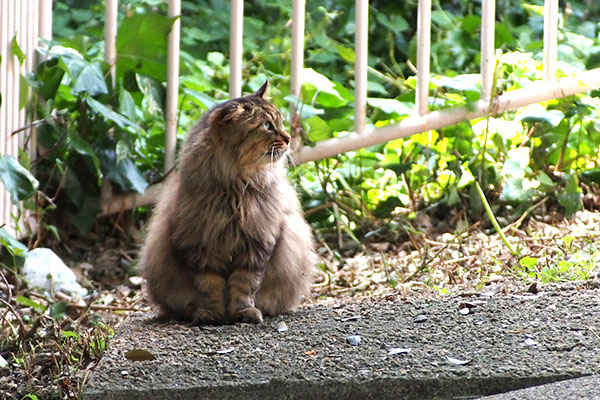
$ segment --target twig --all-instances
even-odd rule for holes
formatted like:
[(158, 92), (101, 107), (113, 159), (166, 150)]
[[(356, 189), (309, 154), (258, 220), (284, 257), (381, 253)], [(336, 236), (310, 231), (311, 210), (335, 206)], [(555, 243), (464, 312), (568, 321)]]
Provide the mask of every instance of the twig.
[(518, 256), (519, 254), (512, 246), (506, 237), (504, 233), (500, 227), (490, 206), (477, 180), (475, 180), (475, 185), (481, 200), (483, 204), (487, 214), (492, 224), (502, 240), (511, 253), (515, 256)]
[(0, 302), (4, 304), (13, 314), (16, 317), (19, 324), (19, 335), (22, 340), (24, 339), (27, 333), (26, 330), (25, 326), (22, 319), (20, 315), (11, 304), (7, 301), (0, 297)]

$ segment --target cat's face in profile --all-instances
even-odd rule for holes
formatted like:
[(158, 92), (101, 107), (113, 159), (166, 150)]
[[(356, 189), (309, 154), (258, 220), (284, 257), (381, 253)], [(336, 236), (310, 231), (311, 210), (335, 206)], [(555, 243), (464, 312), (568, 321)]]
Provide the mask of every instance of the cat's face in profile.
[(283, 117), (278, 109), (264, 98), (268, 87), (267, 81), (256, 93), (229, 101), (213, 110), (209, 118), (211, 124), (214, 129), (214, 135), (213, 139), (224, 153), (234, 158), (240, 167), (251, 168), (258, 168), (275, 163), (284, 157), (289, 150), (290, 136), (283, 125)]

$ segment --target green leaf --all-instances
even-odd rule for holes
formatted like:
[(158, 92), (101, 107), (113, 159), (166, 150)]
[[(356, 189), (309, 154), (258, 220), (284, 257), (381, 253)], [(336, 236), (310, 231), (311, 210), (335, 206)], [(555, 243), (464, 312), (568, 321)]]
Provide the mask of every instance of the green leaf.
[(38, 191), (39, 183), (35, 177), (26, 169), (11, 155), (0, 155), (0, 179), (11, 195), (12, 201), (16, 203), (31, 197)]
[(337, 49), (339, 55), (346, 61), (350, 63), (354, 63), (355, 61), (355, 53), (353, 49), (352, 48), (346, 47), (340, 44), (336, 45), (336, 51)]
[(565, 118), (564, 113), (559, 110), (546, 110), (545, 107), (540, 104), (533, 104), (528, 106), (517, 116), (516, 120), (526, 122), (543, 122), (548, 124), (552, 126), (558, 126), (561, 121)]
[(313, 117), (312, 116), (324, 114), (324, 110), (312, 106), (308, 104), (304, 103), (296, 96), (292, 94), (288, 94), (284, 99), (289, 102), (290, 106), (296, 107), (294, 108), (301, 113), (300, 119), (303, 120)]
[(113, 182), (118, 185), (119, 189), (124, 192), (128, 192), (135, 191), (143, 194), (148, 185), (148, 183), (129, 156), (117, 161), (117, 145), (112, 142), (107, 142), (102, 149), (97, 149), (97, 153), (101, 161), (102, 169), (104, 176), (108, 178)]
[(26, 56), (24, 52), (23, 52), (18, 43), (17, 40), (16, 34), (15, 34), (12, 39), (11, 44), (11, 53), (15, 56), (16, 56), (19, 62), (19, 65), (23, 65), (24, 60), (25, 62)]
[(525, 257), (524, 257), (519, 261), (520, 265), (529, 270), (530, 269), (534, 268), (537, 264), (538, 263), (538, 259), (533, 257), (527, 256)]
[(94, 167), (98, 178), (101, 178), (100, 162), (97, 156), (89, 143), (79, 135), (76, 131), (71, 129), (68, 133), (69, 141), (74, 150), (78, 153), (82, 155), (88, 156), (92, 161)]
[(451, 78), (446, 76), (442, 76), (432, 80), (432, 82), (438, 86), (442, 86), (452, 90), (461, 91), (471, 91), (476, 92), (480, 90), (479, 88), (480, 86), (481, 78), (480, 74), (460, 74), (462, 75), (457, 75)]
[(568, 218), (572, 218), (577, 211), (581, 209), (582, 203), (581, 199), (582, 195), (581, 189), (580, 189), (577, 178), (575, 174), (567, 174), (565, 176), (567, 180), (567, 184), (564, 192), (557, 194), (557, 199), (559, 203), (565, 208), (565, 214)]
[(330, 80), (325, 76), (310, 68), (304, 68), (302, 76), (303, 86), (307, 86), (303, 91), (311, 103), (313, 97), (317, 94), (316, 102), (326, 107), (341, 107), (349, 102), (344, 98), (342, 96), (336, 88), (336, 84)]
[(139, 88), (144, 94), (148, 107), (148, 111), (152, 114), (164, 112), (165, 101), (166, 97), (165, 93), (165, 89), (161, 83), (152, 77), (140, 74), (136, 74), (136, 80)]
[(29, 307), (33, 308), (40, 313), (44, 313), (46, 311), (47, 307), (27, 297), (21, 296), (17, 296), (16, 301), (19, 304)]
[(405, 18), (397, 14), (389, 15), (377, 12), (376, 14), (376, 18), (378, 22), (385, 26), (389, 29), (396, 34), (403, 32), (410, 28), (410, 26)]
[(119, 91), (119, 113), (125, 116), (130, 122), (135, 123), (137, 118), (136, 113), (136, 105), (134, 100), (130, 92), (126, 90), (122, 85)]
[(29, 94), (29, 85), (27, 79), (21, 74), (19, 74), (19, 110), (21, 110), (26, 107), (30, 99)]
[(61, 320), (65, 318), (66, 316), (67, 309), (69, 305), (70, 304), (65, 301), (59, 301), (59, 302), (52, 304), (50, 308), (50, 317), (55, 319), (57, 320)]
[(127, 126), (131, 126), (140, 129), (137, 125), (122, 115), (112, 110), (107, 106), (90, 97), (86, 97), (85, 100), (92, 110), (101, 115), (105, 120), (113, 122), (123, 129)]
[(308, 137), (311, 141), (316, 142), (327, 139), (332, 137), (332, 132), (326, 121), (319, 117), (315, 115), (305, 121), (309, 128), (308, 133)]
[(71, 77), (72, 83), (72, 90), (74, 94), (84, 93), (85, 92), (93, 96), (97, 96), (103, 94), (108, 94), (108, 89), (102, 72), (98, 63), (85, 60), (83, 56), (75, 50), (70, 48), (66, 48), (61, 46), (55, 46), (49, 51), (49, 55), (59, 57), (59, 66)]
[(402, 102), (394, 99), (376, 98), (369, 97), (367, 100), (367, 104), (374, 108), (378, 108), (387, 114), (407, 115), (411, 115), (414, 110), (414, 103), (406, 102)]
[(36, 72), (37, 80), (41, 83), (36, 88), (37, 93), (44, 99), (46, 100), (54, 98), (59, 87), (65, 72), (59, 65), (59, 58), (51, 58), (39, 64)]
[(5, 248), (13, 255), (20, 256), (26, 254), (28, 250), (24, 244), (20, 242), (3, 227), (0, 230), (0, 242), (4, 248)]
[(167, 37), (174, 22), (179, 17), (168, 17), (154, 13), (140, 14), (136, 13), (123, 20), (118, 30), (116, 47), (117, 51), (117, 70), (118, 76), (117, 80), (130, 70), (150, 76), (162, 82), (166, 80), (166, 69)]

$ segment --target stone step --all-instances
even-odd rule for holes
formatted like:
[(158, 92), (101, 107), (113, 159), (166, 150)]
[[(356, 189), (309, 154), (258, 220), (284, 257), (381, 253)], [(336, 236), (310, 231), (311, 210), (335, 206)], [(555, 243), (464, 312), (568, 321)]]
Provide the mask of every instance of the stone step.
[[(339, 305), (311, 304), (293, 313), (265, 320), (261, 325), (240, 324), (216, 327), (198, 327), (170, 321), (161, 321), (149, 314), (134, 314), (125, 321), (84, 389), (84, 400), (142, 399), (428, 399), (475, 398), (593, 374), (600, 374), (600, 283), (592, 281), (586, 283), (543, 286), (537, 294), (522, 293), (498, 294), (490, 297), (476, 294), (439, 299), (431, 298), (365, 300)], [(150, 353), (154, 360), (134, 360)], [(284, 322), (288, 331), (278, 330)]]

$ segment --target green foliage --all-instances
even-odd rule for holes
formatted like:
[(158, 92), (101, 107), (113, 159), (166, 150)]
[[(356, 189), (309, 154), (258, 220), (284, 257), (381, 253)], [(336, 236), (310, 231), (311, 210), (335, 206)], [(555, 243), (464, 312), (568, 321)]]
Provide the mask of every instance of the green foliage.
[[(484, 206), (474, 184), (479, 181), (501, 223), (514, 220), (539, 201), (549, 196), (569, 217), (582, 207), (581, 181), (596, 183), (600, 144), (600, 101), (597, 92), (529, 106), (518, 111), (467, 122), (297, 167), (290, 174), (300, 188), (305, 209), (318, 208), (309, 218), (319, 230), (329, 230), (337, 220), (351, 237), (361, 241), (368, 225), (387, 223), (401, 210), (415, 211), (432, 204), (443, 209), (464, 208), (470, 221), (483, 218)], [(45, 54), (46, 59), (33, 76), (26, 77), (37, 97), (33, 106), (48, 123), (41, 129), (39, 142), (48, 150), (32, 169), (45, 191), (60, 206), (66, 205), (72, 223), (84, 230), (91, 228), (98, 205), (101, 178), (107, 178), (119, 192), (143, 192), (147, 185), (161, 178), (164, 155), (164, 124), (166, 36), (175, 20), (166, 16), (166, 2), (150, 0), (134, 0), (121, 5), (116, 64), (116, 82), (112, 82), (109, 67), (103, 60), (101, 26), (91, 17), (102, 12), (102, 2), (89, 0), (84, 4), (63, 0), (55, 8), (63, 11), (55, 25), (55, 40)], [(286, 114), (292, 106), (302, 114), (300, 124), (290, 129), (308, 145), (316, 145), (319, 141), (344, 136), (353, 130), (354, 1), (348, 0), (332, 3), (321, 0), (308, 2), (302, 94), (298, 98), (289, 94), (289, 73), (291, 4), (274, 0), (253, 3), (244, 10), (244, 92), (254, 91), (267, 79), (271, 80), (273, 102)], [(410, 64), (416, 63), (416, 3), (374, 2), (369, 9), (370, 26), (367, 124), (373, 128), (395, 123), (414, 113), (415, 81)], [(202, 113), (227, 97), (228, 68), (229, 0), (210, 0), (182, 3), (182, 46), (179, 106), (180, 139)], [(434, 3), (432, 18), (432, 77), (430, 85), (430, 107), (434, 110), (462, 106), (471, 107), (480, 98), (479, 60), (480, 5), (460, 0)], [(500, 49), (494, 90), (499, 93), (525, 87), (533, 79), (541, 79), (542, 0), (529, 4), (504, 0), (496, 27), (496, 47)], [(578, 0), (571, 4), (572, 14), (562, 16), (559, 49), (559, 76), (600, 64), (599, 28), (591, 22), (599, 10)], [(336, 203), (337, 212), (327, 205)]]

